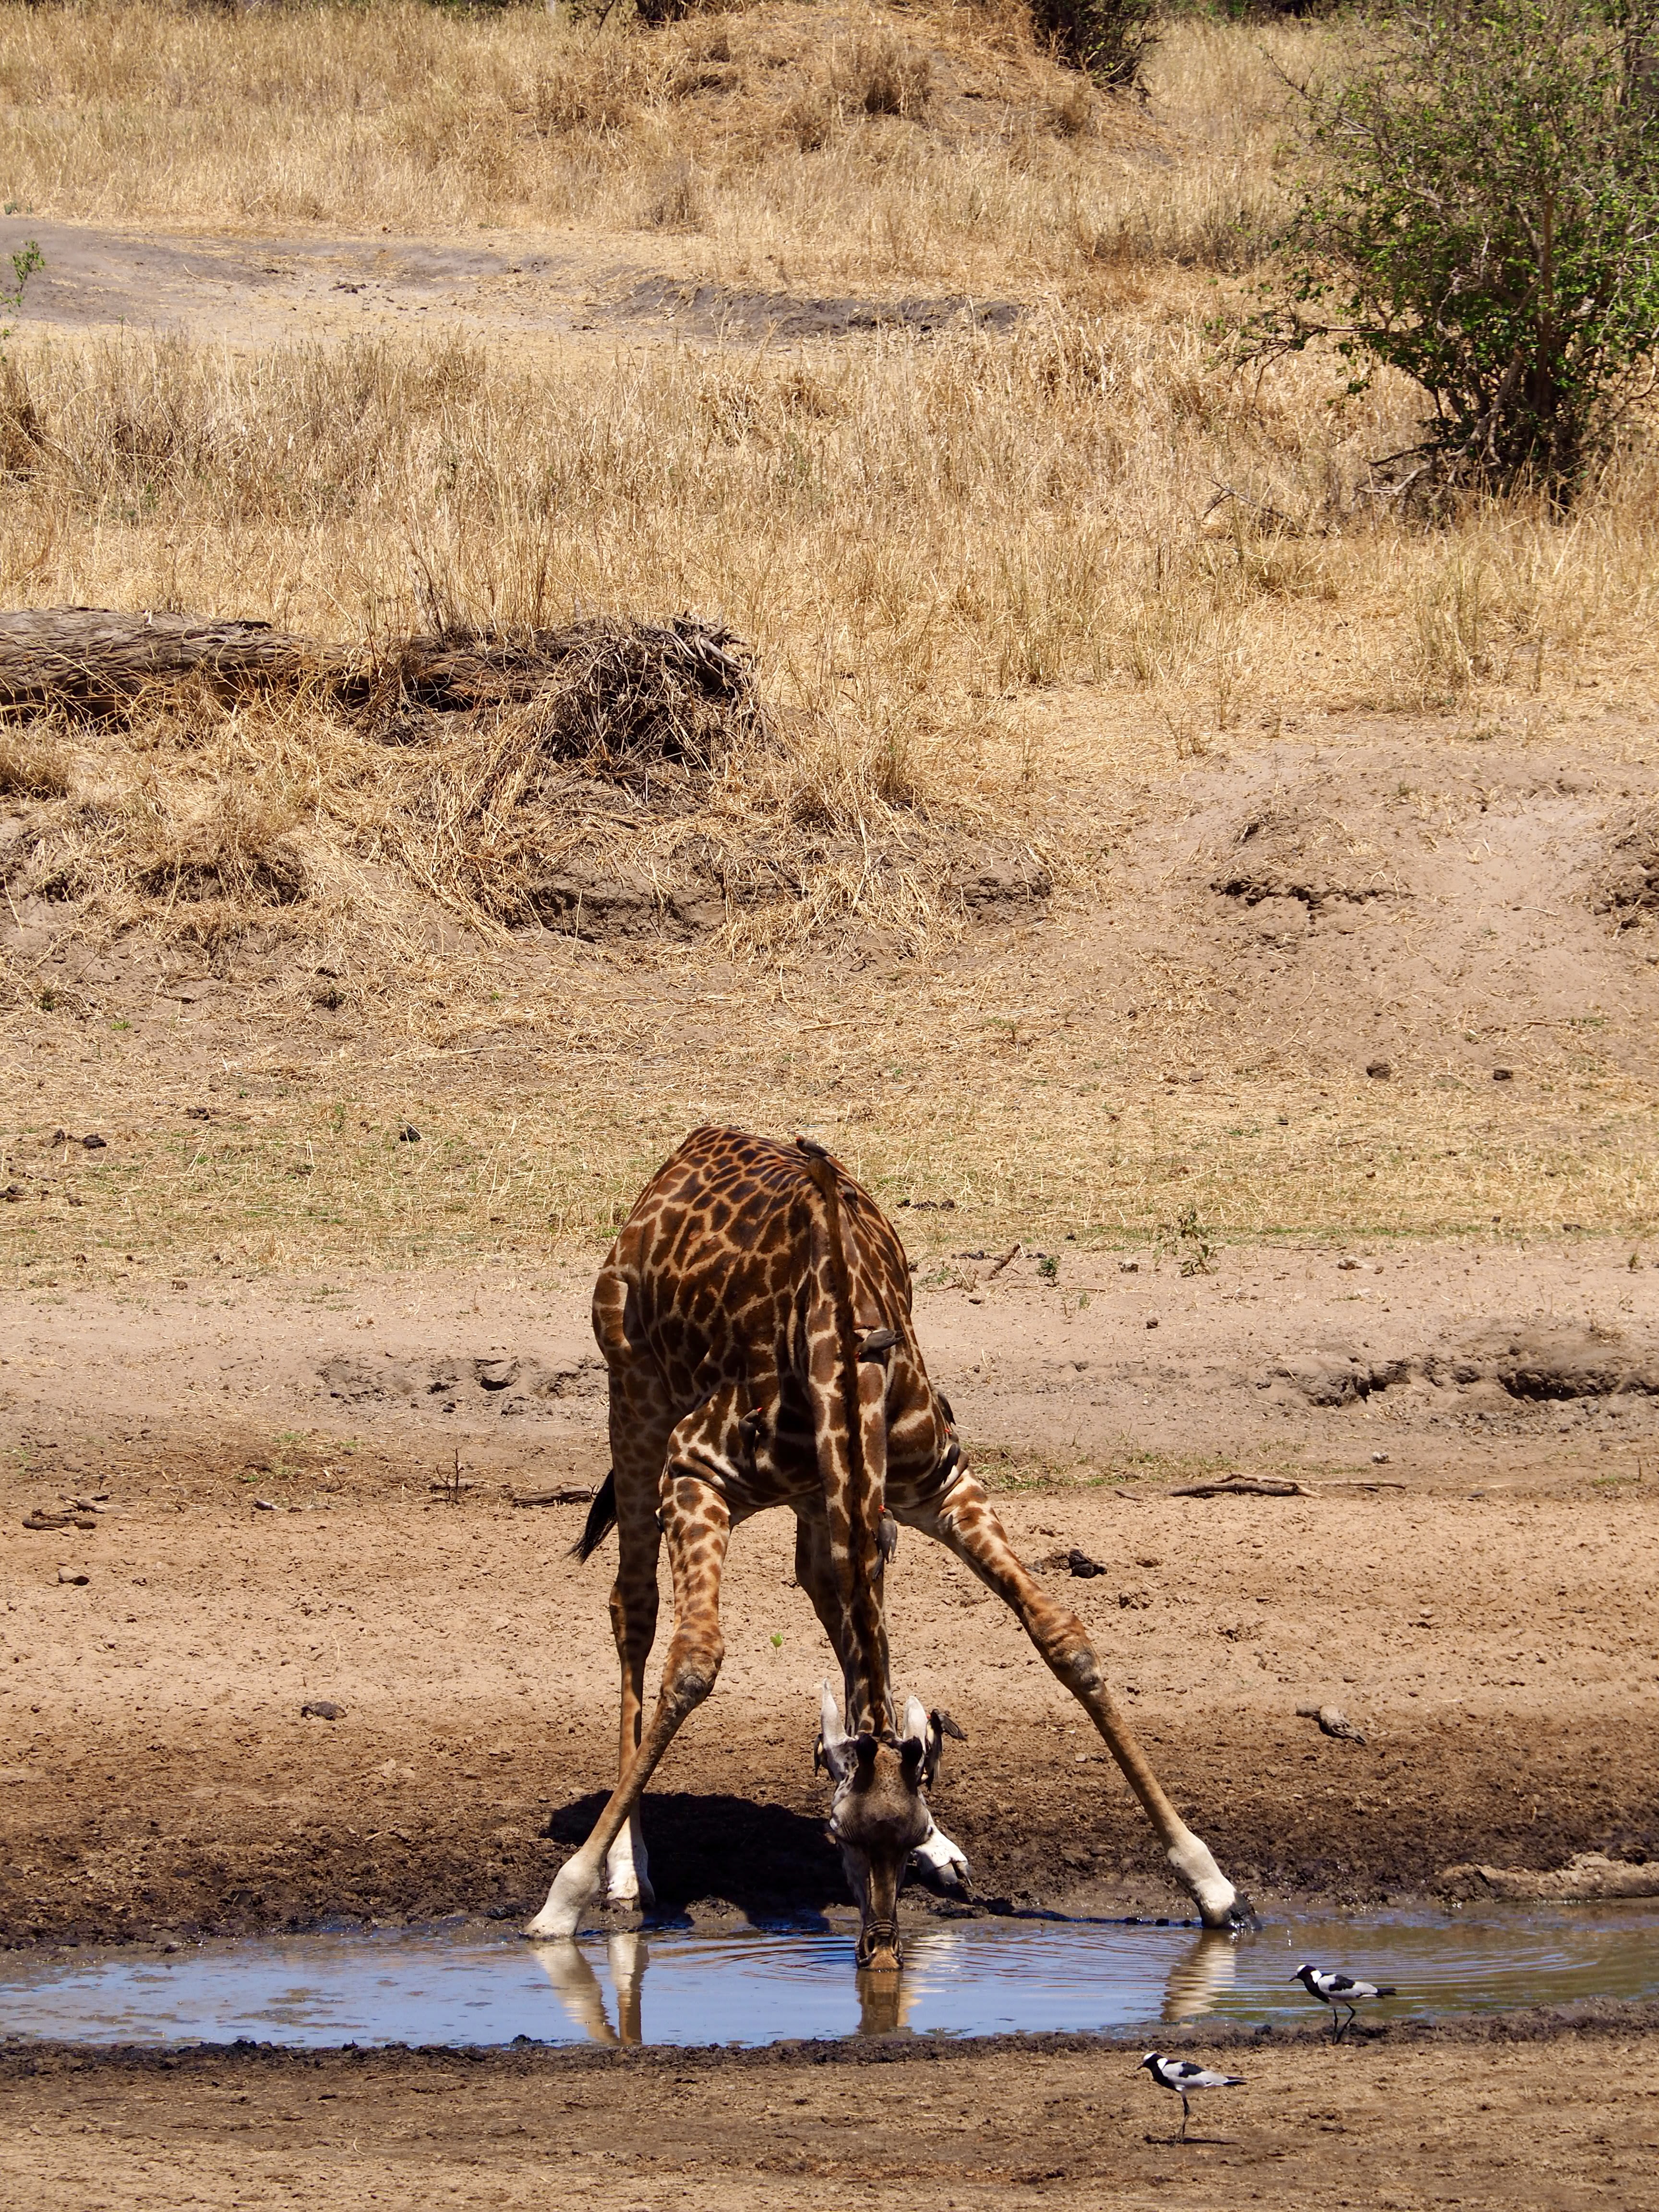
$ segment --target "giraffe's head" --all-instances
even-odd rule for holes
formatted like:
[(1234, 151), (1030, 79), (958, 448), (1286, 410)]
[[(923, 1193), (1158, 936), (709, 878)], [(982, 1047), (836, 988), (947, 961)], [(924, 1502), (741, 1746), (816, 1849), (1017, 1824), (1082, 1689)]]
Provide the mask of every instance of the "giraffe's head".
[(841, 1849), (848, 1881), (862, 1916), (856, 1959), (860, 1968), (896, 1969), (902, 1961), (896, 1917), (898, 1895), (909, 1856), (927, 1837), (933, 1825), (921, 1792), (938, 1763), (938, 1730), (917, 1698), (910, 1697), (904, 1708), (902, 1733), (897, 1738), (847, 1735), (836, 1695), (826, 1683), (823, 1693), (821, 1749), (835, 1786), (829, 1828)]

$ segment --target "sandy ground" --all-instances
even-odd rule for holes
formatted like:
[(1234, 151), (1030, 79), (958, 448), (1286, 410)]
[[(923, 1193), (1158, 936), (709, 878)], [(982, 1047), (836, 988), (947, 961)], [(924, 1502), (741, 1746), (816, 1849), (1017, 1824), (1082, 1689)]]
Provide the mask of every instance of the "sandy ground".
[(963, 2052), (926, 2042), (786, 2048), (747, 2057), (675, 2051), (610, 2057), (332, 2053), (299, 2060), (249, 2050), (136, 2060), (59, 2054), (1, 2058), (0, 2204), (10, 2209), (285, 2205), (582, 2205), (640, 2212), (640, 2208), (1032, 2205), (1358, 2207), (1521, 2206), (1629, 2212), (1652, 2203), (1659, 2179), (1659, 2091), (1651, 2077), (1652, 2010), (1577, 2022), (1514, 2017), (1497, 2029), (1394, 2032), (1332, 2051), (1311, 2036), (1195, 2050), (1246, 2077), (1194, 2114), (1188, 2143), (1173, 2142), (1170, 2109), (1126, 2048), (1098, 2044), (977, 2045)]
[(0, 221), (0, 254), (38, 244), (45, 265), (29, 277), (16, 326), (82, 331), (128, 327), (241, 345), (407, 331), (422, 325), (495, 339), (561, 337), (738, 339), (836, 338), (896, 325), (931, 331), (965, 317), (981, 326), (1006, 327), (1023, 311), (1014, 302), (938, 295), (869, 299), (720, 284), (687, 269), (684, 240), (665, 252), (635, 232), (609, 236), (589, 228), (522, 234), (495, 225), (469, 239), (306, 234), (260, 237), (217, 231), (174, 232), (9, 216)]
[[(604, 1380), (582, 1330), (583, 1282), (480, 1271), (471, 1281), (428, 1276), (321, 1305), (246, 1284), (223, 1296), (8, 1297), (0, 1310), (5, 1419), (19, 1448), (4, 1478), (0, 1659), (9, 1723), (0, 1774), (0, 1926), (11, 1941), (308, 1923), (331, 1915), (520, 1914), (534, 1902), (610, 1780), (615, 1687), (604, 1558), (580, 1570), (567, 1556), (582, 1506), (514, 1507), (509, 1491), (602, 1476)], [(1178, 1801), (1236, 1876), (1258, 1889), (1366, 1898), (1425, 1889), (1455, 1861), (1551, 1866), (1577, 1849), (1659, 1851), (1654, 1794), (1659, 1681), (1652, 1638), (1657, 1275), (1609, 1246), (1346, 1259), (1328, 1253), (1224, 1254), (1214, 1276), (1187, 1279), (1149, 1255), (1079, 1310), (1023, 1261), (919, 1294), (923, 1342), (1031, 1560), (1084, 1550), (1103, 1571), (1048, 1567), (1091, 1629)], [(1103, 1752), (1000, 1607), (934, 1548), (907, 1540), (889, 1594), (899, 1677), (965, 1728), (937, 1802), (988, 1896), (1172, 1909), (1143, 1824)], [(750, 1524), (734, 1544), (724, 1601), (728, 1655), (716, 1699), (684, 1731), (647, 1815), (664, 1901), (823, 1906), (842, 1895), (809, 1758), (824, 1648), (791, 1571), (791, 1524), (775, 1515)], [(1305, 1497), (1212, 1499), (1176, 1494), (1217, 1467), (1301, 1474)], [(25, 1529), (26, 1513), (101, 1492), (93, 1527)], [(1296, 1706), (1337, 1701), (1366, 1732), (1364, 1746), (1322, 1736)], [(452, 1502), (430, 1486), (458, 1464), (471, 1486)], [(333, 1723), (301, 1716), (318, 1698), (343, 1708)]]

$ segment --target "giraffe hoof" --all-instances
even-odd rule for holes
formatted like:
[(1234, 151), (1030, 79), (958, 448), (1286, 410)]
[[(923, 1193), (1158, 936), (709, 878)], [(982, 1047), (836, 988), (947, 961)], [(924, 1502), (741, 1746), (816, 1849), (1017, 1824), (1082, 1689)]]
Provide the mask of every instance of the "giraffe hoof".
[(525, 1935), (531, 1941), (555, 1940), (573, 1937), (597, 1886), (597, 1878), (573, 1859), (556, 1875), (543, 1909), (526, 1927)]
[(524, 1937), (532, 1942), (567, 1941), (575, 1936), (580, 1917), (580, 1908), (574, 1913), (545, 1908), (523, 1929)]
[(654, 1907), (656, 1900), (653, 1887), (647, 1877), (637, 1875), (631, 1880), (614, 1883), (608, 1888), (605, 1901), (608, 1908), (625, 1911), (647, 1911)]

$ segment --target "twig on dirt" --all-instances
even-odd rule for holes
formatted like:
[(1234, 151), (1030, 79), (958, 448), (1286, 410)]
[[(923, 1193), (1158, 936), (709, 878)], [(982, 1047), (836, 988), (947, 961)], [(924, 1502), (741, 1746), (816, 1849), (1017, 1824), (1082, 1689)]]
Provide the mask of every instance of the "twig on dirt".
[(455, 1447), (453, 1472), (434, 1481), (429, 1486), (432, 1492), (447, 1495), (452, 1503), (458, 1504), (463, 1492), (471, 1490), (473, 1484), (469, 1480), (464, 1480), (459, 1471), (459, 1447)]
[(995, 1279), (1013, 1260), (1021, 1255), (1023, 1249), (1023, 1243), (1018, 1240), (1008, 1250), (997, 1259), (989, 1269), (985, 1279), (988, 1282)]
[(591, 1503), (596, 1494), (592, 1486), (567, 1484), (546, 1489), (512, 1493), (511, 1502), (514, 1507), (536, 1507)]
[(1200, 1483), (1179, 1487), (1168, 1493), (1172, 1496), (1211, 1498), (1232, 1496), (1250, 1497), (1311, 1497), (1316, 1493), (1292, 1478), (1245, 1476)]

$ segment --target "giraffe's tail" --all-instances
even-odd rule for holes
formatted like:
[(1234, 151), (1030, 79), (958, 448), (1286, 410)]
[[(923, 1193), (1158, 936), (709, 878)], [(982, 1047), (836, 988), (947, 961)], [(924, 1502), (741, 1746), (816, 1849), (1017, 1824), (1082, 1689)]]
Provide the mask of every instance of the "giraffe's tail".
[(865, 1709), (848, 1717), (856, 1727), (884, 1728), (889, 1715), (879, 1585), (882, 1563), (880, 1544), (886, 1463), (886, 1421), (884, 1394), (861, 1389), (859, 1330), (848, 1266), (837, 1166), (829, 1154), (810, 1139), (797, 1138), (812, 1198), (813, 1223), (810, 1332), (815, 1346), (827, 1340), (834, 1350), (828, 1374), (812, 1358), (805, 1381), (813, 1413), (817, 1457), (824, 1491), (836, 1577), (848, 1606), (854, 1644), (854, 1703)]
[(572, 1548), (571, 1556), (580, 1562), (586, 1563), (617, 1522), (617, 1501), (615, 1469), (609, 1473), (592, 1503), (581, 1536)]

